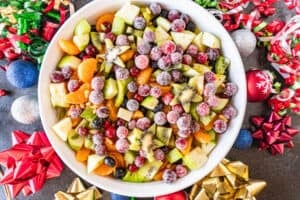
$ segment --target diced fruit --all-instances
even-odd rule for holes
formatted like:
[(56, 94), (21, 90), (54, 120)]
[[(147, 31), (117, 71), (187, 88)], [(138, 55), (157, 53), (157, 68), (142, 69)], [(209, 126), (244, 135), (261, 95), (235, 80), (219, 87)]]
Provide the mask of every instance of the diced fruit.
[(171, 27), (171, 23), (165, 18), (161, 17), (158, 17), (156, 20), (156, 22), (158, 26), (163, 28), (165, 31), (169, 31)]
[(115, 104), (113, 99), (109, 99), (109, 101), (108, 99), (106, 105), (109, 111), (109, 117), (112, 121), (116, 121), (118, 117), (117, 114), (118, 110), (116, 106), (115, 108)]
[(76, 152), (76, 160), (80, 162), (84, 162), (88, 160), (88, 156), (90, 155), (91, 150), (86, 148), (82, 148)]
[(117, 80), (117, 85), (118, 91), (117, 95), (115, 99), (115, 106), (118, 107), (123, 103), (125, 95), (126, 95), (127, 90), (127, 86), (128, 84), (131, 80), (129, 77), (128, 79), (122, 80)]
[(86, 83), (90, 83), (93, 77), (93, 76), (97, 69), (97, 60), (94, 58), (89, 58), (85, 60), (84, 60), (78, 67), (77, 71), (79, 79), (84, 82)]
[(205, 130), (210, 130), (212, 127), (213, 121), (215, 120), (216, 116), (217, 116), (215, 112), (211, 112), (209, 115), (203, 116), (200, 117), (200, 121), (204, 126)]
[(139, 11), (140, 13), (140, 8), (137, 6), (133, 5), (129, 3), (127, 3), (120, 9), (119, 9), (115, 15), (116, 16), (122, 18), (127, 24), (132, 25), (134, 20), (137, 15), (138, 17)]
[(160, 161), (154, 160), (156, 161), (146, 163), (145, 165), (140, 168), (139, 169), (136, 173), (140, 175), (138, 176), (144, 177), (142, 178), (146, 181), (151, 181), (155, 175), (159, 170), (163, 163), (164, 162)]
[(117, 35), (118, 35), (122, 34), (125, 30), (126, 26), (124, 19), (120, 17), (116, 16), (116, 18), (115, 16), (112, 24), (112, 32)]
[(160, 46), (166, 41), (171, 39), (171, 37), (162, 27), (158, 26), (155, 30), (155, 42), (156, 42), (158, 46)]
[(73, 36), (73, 41), (74, 43), (80, 51), (84, 50), (86, 48), (89, 43), (90, 39), (90, 35), (88, 34), (84, 34), (80, 35), (77, 35)]
[(183, 160), (183, 164), (187, 166), (190, 170), (198, 169), (205, 164), (208, 158), (207, 159), (207, 154), (203, 151), (202, 151), (200, 147), (195, 147), (194, 149), (182, 158)]
[(77, 58), (79, 57), (68, 55), (67, 55), (63, 57), (60, 61), (58, 65), (59, 68), (70, 67), (75, 70), (76, 70), (80, 63), (81, 63), (81, 59)]
[(212, 48), (216, 48), (220, 49), (221, 47), (221, 42), (219, 38), (213, 34), (208, 32), (203, 32), (202, 39), (202, 44), (208, 47)]
[(192, 148), (193, 138), (194, 137), (190, 136), (186, 139), (187, 143), (186, 147), (182, 150), (181, 151), (182, 154), (184, 155), (188, 154), (191, 150)]
[(90, 35), (91, 40), (92, 44), (96, 47), (99, 52), (102, 51), (102, 45), (100, 41), (100, 34), (97, 32), (91, 32)]
[(157, 127), (155, 123), (153, 123), (152, 126), (149, 127), (147, 131), (148, 133), (152, 133), (154, 136), (156, 132), (156, 127)]
[(94, 170), (94, 173), (100, 176), (108, 176), (112, 174), (115, 170), (115, 167), (111, 167), (103, 163), (101, 165)]
[(133, 172), (127, 171), (126, 175), (122, 178), (123, 181), (130, 182), (144, 182), (145, 180), (144, 181), (144, 176), (142, 176), (136, 172)]
[(197, 132), (193, 134), (193, 135), (198, 142), (203, 143), (209, 143), (211, 141), (211, 137), (210, 134), (205, 131), (201, 130)]
[(202, 42), (203, 32), (201, 32), (194, 38), (193, 43), (194, 44), (197, 46), (199, 51), (201, 52), (205, 52), (206, 48), (206, 47)]
[(213, 150), (216, 145), (215, 143), (202, 143), (201, 146), (202, 151), (204, 151), (207, 155)]
[(88, 101), (88, 97), (90, 89), (90, 88), (89, 84), (86, 83), (82, 85), (81, 86), (78, 90), (74, 91), (76, 92), (71, 92), (66, 95), (66, 102), (70, 104), (82, 104)]
[(55, 124), (52, 128), (55, 132), (63, 141), (67, 141), (68, 135), (70, 131), (71, 133), (72, 129), (72, 123), (71, 119), (67, 117), (68, 118), (64, 118)]
[(87, 172), (90, 173), (92, 172), (102, 164), (105, 157), (106, 156), (101, 156), (94, 154), (90, 155), (89, 156), (87, 162)]
[(184, 31), (182, 32), (171, 32), (172, 37), (174, 41), (177, 44), (175, 45), (180, 45), (184, 50), (189, 46), (195, 37), (195, 34), (192, 32), (188, 31)]
[(141, 105), (146, 108), (150, 110), (152, 110), (158, 105), (159, 101), (158, 99), (152, 96), (150, 96), (146, 97), (142, 102)]
[(84, 142), (84, 147), (87, 149), (93, 149), (94, 148), (94, 144), (92, 138), (85, 137)]
[(103, 27), (105, 23), (113, 24), (111, 23), (113, 23), (114, 15), (113, 13), (107, 13), (102, 15), (97, 19), (96, 26), (96, 30), (99, 32), (103, 31), (102, 29), (102, 25)]
[(157, 126), (156, 135), (158, 139), (166, 145), (168, 145), (170, 141), (172, 134), (172, 128), (163, 127), (161, 126)]
[(229, 59), (222, 56), (219, 56), (217, 59), (216, 63), (215, 64), (215, 68), (216, 74), (224, 75), (226, 73), (227, 69), (228, 68), (230, 64), (230, 60)]
[(117, 81), (115, 79), (111, 78), (110, 78), (105, 81), (104, 91), (103, 89), (104, 97), (106, 99), (111, 99), (115, 97), (118, 93)]
[(122, 54), (121, 53), (120, 57), (124, 63), (125, 62), (126, 62), (132, 59), (135, 53), (135, 51), (131, 49), (129, 50), (128, 50)]
[(134, 162), (135, 158), (135, 153), (132, 151), (127, 151), (126, 153), (125, 151), (124, 157), (126, 164), (127, 165), (132, 164)]
[(81, 149), (84, 143), (84, 138), (77, 133), (73, 130), (68, 133), (68, 138), (67, 138), (69, 146), (74, 150), (77, 151)]
[(149, 67), (148, 68), (141, 70), (138, 76), (137, 77), (136, 82), (138, 85), (142, 85), (148, 83), (152, 75), (152, 73), (153, 69)]
[(212, 110), (216, 112), (221, 112), (226, 106), (229, 102), (229, 99), (228, 98), (224, 98), (216, 97), (218, 102), (217, 106), (212, 107)]
[(142, 137), (143, 133), (144, 132), (139, 129), (135, 128), (134, 128), (130, 134), (129, 133), (128, 139), (130, 142), (130, 144), (129, 149), (133, 151), (139, 151), (141, 147), (141, 144), (140, 140)]
[(188, 65), (183, 64), (182, 67), (183, 75), (188, 76), (186, 77), (190, 77), (199, 76), (200, 74), (200, 73)]
[(91, 122), (96, 118), (96, 114), (94, 113), (92, 108), (88, 107), (86, 108), (85, 109), (81, 114), (80, 117), (84, 119), (89, 122)]
[(133, 114), (134, 113), (128, 110), (123, 108), (119, 108), (118, 112), (117, 117), (125, 120), (126, 121), (130, 121), (132, 117)]
[(80, 53), (80, 51), (77, 46), (73, 43), (73, 41), (66, 40), (61, 38), (62, 39), (59, 39), (58, 43), (60, 47), (63, 51), (69, 55), (76, 55)]
[(89, 23), (84, 19), (83, 19), (79, 21), (75, 27), (74, 34), (77, 35), (89, 34), (91, 30), (91, 27)]
[(66, 93), (67, 95), (66, 84), (64, 83), (51, 83), (49, 87), (50, 91), (51, 100), (52, 106), (56, 107), (69, 107), (69, 105), (66, 101)]
[(151, 162), (155, 160), (153, 151), (152, 147), (153, 143), (153, 134), (151, 133), (148, 133), (144, 134), (141, 140), (141, 148), (144, 152), (146, 154), (146, 158), (147, 158), (149, 162)]
[(200, 96), (203, 92), (204, 86), (204, 76), (202, 75), (197, 75), (199, 76), (195, 76), (190, 79), (188, 83), (189, 86), (196, 89), (199, 95), (200, 93)]
[(190, 112), (194, 120), (199, 121), (199, 116), (197, 112), (197, 108), (196, 110), (198, 104), (196, 103), (192, 103), (191, 105)]
[(167, 155), (167, 160), (171, 163), (172, 163), (176, 162), (182, 158), (182, 154), (180, 152), (177, 148), (175, 148), (171, 150)]

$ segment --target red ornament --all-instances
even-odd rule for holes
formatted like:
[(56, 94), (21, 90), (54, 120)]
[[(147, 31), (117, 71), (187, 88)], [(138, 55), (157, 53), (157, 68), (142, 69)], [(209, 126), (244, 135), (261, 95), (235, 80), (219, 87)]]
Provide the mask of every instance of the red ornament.
[(154, 200), (188, 200), (188, 196), (187, 196), (186, 192), (182, 191), (178, 191), (180, 192), (177, 192), (165, 195), (154, 197)]
[(266, 99), (270, 96), (272, 90), (272, 86), (273, 78), (269, 72), (265, 70), (255, 69), (253, 69), (246, 72), (247, 88), (247, 97), (249, 102), (258, 102), (262, 101)]

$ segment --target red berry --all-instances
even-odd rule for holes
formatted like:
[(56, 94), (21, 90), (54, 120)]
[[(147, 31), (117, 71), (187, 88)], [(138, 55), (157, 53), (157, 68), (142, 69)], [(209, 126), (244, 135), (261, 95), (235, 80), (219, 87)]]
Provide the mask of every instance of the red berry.
[(106, 33), (107, 33), (111, 31), (112, 25), (110, 22), (106, 22), (106, 20), (103, 24), (102, 22), (103, 28), (100, 28)]
[(197, 109), (196, 107), (197, 112), (199, 115), (200, 116), (205, 116), (209, 114), (210, 112), (210, 108), (208, 104), (204, 102), (203, 102), (199, 104), (198, 103)]
[(186, 51), (186, 53), (192, 56), (192, 57), (196, 57), (198, 53), (198, 47), (196, 45), (192, 44), (190, 45), (189, 45)]
[(228, 105), (222, 112), (222, 113), (224, 116), (225, 117), (228, 119), (230, 119), (236, 116), (237, 115), (237, 111), (236, 108), (231, 105)]
[(168, 55), (175, 52), (176, 50), (176, 46), (174, 42), (169, 40), (165, 42), (164, 42), (162, 46), (161, 47), (162, 51), (164, 54)]
[(166, 169), (165, 171), (164, 169), (163, 175), (162, 177), (164, 182), (169, 183), (175, 182), (177, 180), (177, 176), (175, 172), (174, 171), (170, 169)]
[(205, 81), (209, 83), (210, 82), (214, 82), (216, 79), (216, 74), (215, 73), (211, 71), (208, 71), (204, 73), (204, 75)]
[(73, 80), (69, 80), (67, 84), (67, 88), (69, 92), (73, 92), (77, 90), (80, 86), (79, 81), (75, 79)]
[(182, 63), (188, 65), (190, 65), (192, 63), (192, 59), (191, 55), (185, 54), (183, 56)]
[(162, 54), (162, 52), (160, 48), (161, 47), (153, 47), (151, 50), (150, 54), (150, 58), (155, 61), (157, 61), (161, 58)]
[(142, 167), (145, 163), (145, 158), (141, 156), (136, 156), (134, 163), (137, 167)]
[(143, 118), (138, 119), (136, 123), (136, 127), (142, 130), (145, 130), (150, 127), (151, 123), (151, 122), (147, 117), (143, 117)]
[(126, 153), (124, 152), (128, 151), (129, 147), (129, 141), (128, 143), (127, 139), (118, 139), (115, 144), (116, 150), (121, 153)]
[(179, 52), (175, 52), (170, 54), (171, 60), (171, 61), (173, 65), (178, 64), (182, 62), (182, 54), (179, 53)]
[(140, 71), (137, 67), (131, 67), (129, 71), (130, 71), (130, 75), (133, 77), (137, 77), (139, 75)]
[(115, 42), (116, 38), (115, 34), (111, 32), (109, 32), (105, 34), (105, 39), (109, 39), (113, 42)]
[(162, 100), (165, 105), (169, 105), (169, 104), (172, 100), (174, 97), (173, 93), (169, 92), (165, 94), (162, 98)]
[(180, 17), (180, 12), (178, 10), (174, 9), (173, 9), (169, 11), (168, 15), (168, 19), (171, 23), (172, 22), (176, 19), (179, 19)]
[(134, 164), (130, 164), (129, 166), (128, 164), (128, 169), (130, 172), (134, 172), (138, 170), (138, 167)]
[(201, 64), (206, 64), (208, 60), (208, 57), (206, 53), (201, 52), (199, 53), (198, 54), (196, 58), (196, 61)]
[(143, 97), (140, 95), (136, 93), (134, 96), (134, 100), (135, 99), (139, 102), (143, 101)]
[(145, 97), (149, 95), (150, 93), (151, 87), (149, 85), (145, 84), (144, 85), (140, 85), (138, 88), (138, 94), (141, 96)]
[(229, 97), (234, 96), (236, 93), (238, 89), (238, 87), (235, 83), (229, 82), (225, 84), (225, 89), (224, 94)]
[(129, 133), (128, 129), (124, 126), (119, 126), (117, 129), (116, 134), (118, 138), (122, 138), (123, 139), (127, 137)]
[(147, 68), (149, 65), (149, 60), (148, 56), (144, 55), (137, 55), (139, 56), (135, 57), (135, 63), (136, 67), (142, 70), (143, 69)]
[(172, 61), (170, 55), (165, 55), (167, 56), (163, 56), (160, 58), (159, 59), (157, 63), (158, 67), (163, 70), (167, 70), (170, 66), (172, 63)]
[(156, 98), (159, 98), (160, 97), (162, 93), (160, 88), (158, 87), (152, 87), (150, 91), (150, 95)]
[(167, 122), (167, 118), (165, 113), (161, 111), (160, 112), (156, 112), (154, 116), (154, 122), (158, 125), (163, 125)]
[(104, 121), (103, 126), (106, 130), (107, 129), (112, 126), (111, 125), (111, 124), (107, 119), (106, 121)]
[(180, 150), (184, 150), (187, 146), (187, 140), (184, 138), (178, 137), (175, 142), (176, 148)]
[(81, 136), (86, 136), (88, 133), (88, 128), (81, 126), (77, 129), (77, 133)]
[(218, 133), (224, 133), (227, 129), (227, 123), (223, 120), (221, 119), (217, 119), (219, 120), (214, 121), (213, 126), (214, 131)]
[(115, 139), (116, 135), (116, 129), (114, 127), (110, 127), (106, 129), (105, 132), (105, 136), (111, 139)]
[(175, 170), (176, 173), (179, 178), (184, 177), (186, 174), (187, 176), (188, 171), (186, 167), (184, 165), (180, 164), (178, 165), (176, 165)]
[(184, 20), (182, 19), (177, 19), (173, 21), (171, 25), (171, 27), (172, 31), (177, 32), (181, 32), (185, 30), (186, 24)]
[(180, 114), (184, 112), (184, 110), (181, 104), (177, 104), (173, 106), (172, 105), (172, 110)]
[(174, 111), (170, 111), (169, 113), (168, 111), (167, 118), (168, 122), (171, 124), (176, 124), (176, 122), (180, 116), (178, 112)]
[(165, 155), (164, 151), (160, 149), (156, 149), (154, 152), (154, 156), (156, 160), (160, 160), (161, 161), (165, 159)]

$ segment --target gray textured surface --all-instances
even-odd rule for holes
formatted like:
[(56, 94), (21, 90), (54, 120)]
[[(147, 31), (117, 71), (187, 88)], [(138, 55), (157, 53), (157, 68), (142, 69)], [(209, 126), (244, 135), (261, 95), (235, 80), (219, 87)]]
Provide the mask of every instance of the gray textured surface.
[[(300, 200), (300, 175), (299, 171), (300, 167), (300, 161), (299, 157), (300, 153), (300, 134), (294, 138), (295, 148), (286, 152), (283, 156), (272, 156), (266, 152), (260, 152), (254, 147), (248, 150), (240, 151), (232, 150), (227, 157), (233, 160), (241, 160), (248, 164), (250, 168), (251, 177), (266, 180), (268, 184), (267, 188), (258, 196), (258, 200)], [(0, 88), (4, 88), (12, 92), (10, 95), (5, 97), (0, 97), (0, 151), (11, 146), (10, 132), (13, 130), (18, 129), (30, 132), (37, 130), (43, 130), (40, 122), (30, 125), (23, 125), (13, 120), (12, 116), (9, 112), (11, 104), (17, 97), (27, 94), (36, 94), (36, 88), (32, 88), (21, 90), (14, 88), (6, 82), (5, 72), (0, 71)], [(15, 199), (20, 200), (52, 200), (55, 192), (59, 190), (66, 190), (72, 179), (76, 176), (72, 171), (65, 167), (61, 177), (49, 180), (41, 191), (31, 196), (26, 198), (21, 195)], [(247, 68), (260, 66), (265, 68), (269, 67), (265, 59), (264, 52), (257, 50), (250, 56), (244, 60), (245, 67)], [(243, 126), (246, 128), (250, 126), (248, 120), (251, 115), (258, 115), (266, 113), (266, 106), (259, 103), (253, 103), (247, 105), (247, 112)], [(300, 117), (294, 117), (293, 120), (295, 125), (300, 129)], [(283, 19), (291, 14), (281, 10), (279, 14)], [(77, 1), (78, 7), (84, 5), (88, 0)], [(5, 200), (2, 189), (0, 189), (0, 199)], [(109, 200), (108, 193), (105, 192), (104, 200)]]

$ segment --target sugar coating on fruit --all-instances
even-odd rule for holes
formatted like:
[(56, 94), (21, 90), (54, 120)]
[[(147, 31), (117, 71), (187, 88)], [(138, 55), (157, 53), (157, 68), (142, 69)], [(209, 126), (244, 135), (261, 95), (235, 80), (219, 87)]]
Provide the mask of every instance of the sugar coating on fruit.
[(228, 119), (230, 119), (234, 118), (237, 114), (237, 110), (233, 105), (230, 105), (226, 106), (222, 112), (222, 113), (224, 116), (225, 117)]
[(99, 106), (101, 107), (97, 108), (96, 113), (96, 115), (100, 118), (107, 118), (109, 115), (109, 109), (105, 106)]
[(163, 86), (168, 85), (169, 85), (172, 79), (172, 78), (169, 72), (165, 71), (161, 72), (161, 73), (157, 75), (156, 79), (157, 83), (158, 83)]
[(137, 100), (133, 99), (129, 99), (127, 102), (126, 106), (129, 111), (134, 111), (138, 110), (139, 106), (139, 102)]
[(14, 119), (19, 122), (23, 124), (31, 124), (35, 122), (39, 119), (39, 111), (37, 97), (35, 96), (30, 95), (26, 95), (18, 98), (12, 103), (11, 109), (11, 113)]
[(127, 137), (129, 133), (129, 130), (124, 126), (119, 126), (117, 129), (116, 133), (117, 137), (123, 139)]
[(135, 59), (135, 64), (137, 68), (142, 70), (147, 68), (149, 65), (149, 60), (148, 56), (144, 55), (138, 55)]
[(177, 121), (176, 123), (179, 129), (182, 130), (189, 130), (191, 126), (192, 119), (190, 115), (187, 115), (180, 117)]
[(124, 80), (128, 78), (129, 77), (129, 73), (128, 69), (120, 67), (118, 67), (115, 71), (116, 79), (119, 80)]
[(165, 113), (163, 112), (157, 112), (156, 114), (155, 112), (154, 118), (154, 122), (158, 125), (164, 125), (167, 121), (167, 117)]
[(219, 120), (214, 121), (213, 126), (214, 131), (218, 133), (224, 133), (227, 129), (227, 123), (223, 120), (221, 119), (217, 119)]
[(169, 111), (167, 115), (167, 121), (171, 124), (176, 124), (177, 121), (180, 116), (178, 112), (171, 110), (173, 111)]

